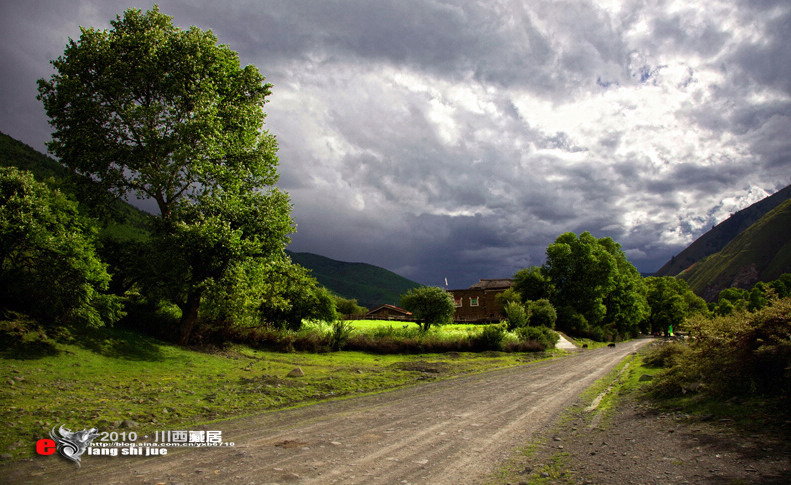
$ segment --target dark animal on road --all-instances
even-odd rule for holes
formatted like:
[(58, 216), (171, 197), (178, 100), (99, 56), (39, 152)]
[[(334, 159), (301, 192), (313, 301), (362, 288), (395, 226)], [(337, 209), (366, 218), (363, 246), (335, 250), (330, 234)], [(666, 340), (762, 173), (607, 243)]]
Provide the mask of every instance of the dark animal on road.
[(615, 343), (609, 343), (608, 346), (608, 348), (615, 348), (616, 344), (615, 346)]
[(585, 349), (588, 348), (588, 344), (583, 344), (582, 347), (583, 348)]

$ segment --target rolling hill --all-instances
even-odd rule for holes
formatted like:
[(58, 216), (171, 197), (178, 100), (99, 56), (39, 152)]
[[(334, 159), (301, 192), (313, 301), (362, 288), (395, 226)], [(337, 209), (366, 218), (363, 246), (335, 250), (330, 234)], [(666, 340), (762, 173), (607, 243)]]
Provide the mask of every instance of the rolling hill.
[(1, 132), (0, 133), (0, 166), (11, 166), (32, 172), (37, 179), (43, 181), (50, 178), (59, 179), (65, 179), (68, 175), (68, 170), (49, 157), (37, 151), (31, 147)]
[(334, 293), (343, 297), (356, 299), (360, 305), (372, 309), (384, 304), (399, 304), (400, 295), (411, 289), (422, 285), (380, 267), (364, 263), (352, 263), (339, 261), (315, 254), (302, 252), (296, 253), (287, 251), (293, 262), (311, 270), (314, 277), (323, 285)]
[[(55, 160), (48, 156), (37, 151), (33, 148), (5, 134), (0, 131), (0, 167), (13, 167), (31, 172), (37, 180), (41, 181), (76, 200), (80, 200), (73, 187), (68, 183), (69, 171)], [(81, 204), (80, 211), (85, 212), (98, 219), (102, 222), (101, 232), (118, 240), (131, 239), (138, 239), (146, 236), (149, 215), (124, 201), (116, 199), (99, 210), (89, 208), (86, 204)]]
[(785, 200), (739, 234), (720, 251), (697, 262), (677, 276), (685, 280), (693, 291), (708, 301), (712, 301), (722, 289), (732, 287), (749, 288), (757, 282), (774, 280), (782, 274), (791, 272), (791, 200)]
[(791, 198), (791, 184), (772, 195), (736, 213), (707, 232), (680, 253), (672, 258), (656, 272), (654, 276), (675, 276), (704, 258), (720, 251), (736, 237), (755, 223), (770, 211)]
[[(371, 308), (387, 303), (398, 304), (401, 294), (420, 285), (383, 268), (368, 264), (342, 262), (314, 254), (288, 252), (293, 261), (311, 270), (314, 277), (331, 291), (345, 298), (354, 298), (361, 305)], [(46, 182), (51, 186), (70, 194), (71, 189), (67, 182), (68, 171), (52, 158), (5, 134), (0, 132), (0, 166), (12, 166), (32, 172), (37, 179)], [(99, 215), (103, 222), (101, 232), (119, 240), (145, 237), (147, 220), (150, 216), (125, 202), (118, 200), (112, 204), (112, 209)]]

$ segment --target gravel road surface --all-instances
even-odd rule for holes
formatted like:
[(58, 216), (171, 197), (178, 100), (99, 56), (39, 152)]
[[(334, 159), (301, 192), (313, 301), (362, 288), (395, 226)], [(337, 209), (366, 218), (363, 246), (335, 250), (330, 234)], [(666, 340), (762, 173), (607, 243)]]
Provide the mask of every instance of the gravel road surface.
[(390, 392), (269, 413), (213, 424), (208, 429), (222, 429), (223, 441), (236, 443), (234, 447), (197, 449), (191, 448), (169, 449), (166, 456), (136, 457), (102, 457), (83, 455), (81, 469), (56, 455), (38, 457), (31, 461), (0, 467), (0, 482), (7, 483), (183, 484), (202, 483), (255, 484), (280, 483), (319, 484), (341, 483), (346, 484), (408, 483), (417, 484), (478, 484), (538, 432), (551, 425), (562, 409), (574, 402), (580, 393), (610, 370), (623, 358), (650, 340), (636, 340), (609, 348), (582, 351), (568, 357), (475, 375), (422, 384)]

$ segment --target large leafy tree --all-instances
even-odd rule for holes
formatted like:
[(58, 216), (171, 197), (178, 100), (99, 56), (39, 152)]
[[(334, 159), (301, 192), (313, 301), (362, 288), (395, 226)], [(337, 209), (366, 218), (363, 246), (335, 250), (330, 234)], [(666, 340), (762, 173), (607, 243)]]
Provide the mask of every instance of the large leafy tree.
[(331, 293), (317, 282), (304, 267), (292, 263), (289, 257), (284, 253), (280, 256), (268, 260), (250, 259), (234, 266), (222, 280), (212, 281), (201, 304), (201, 314), (228, 325), (244, 327), (264, 325), (270, 327), (292, 330), (299, 330), (305, 320), (312, 320), (332, 322), (337, 318), (335, 299)]
[(632, 264), (628, 262), (620, 246), (610, 238), (597, 239), (587, 231), (578, 236), (572, 233), (566, 233), (560, 236), (547, 249), (547, 259), (543, 271), (549, 277), (553, 290), (551, 300), (558, 312), (558, 325), (565, 330), (577, 333), (587, 333), (597, 338), (621, 336), (637, 333), (638, 326), (648, 315), (649, 309), (646, 299), (646, 290), (641, 277)]
[(650, 307), (647, 301), (647, 289), (644, 279), (637, 270), (627, 259), (620, 245), (610, 238), (602, 238), (597, 241), (613, 256), (615, 263), (614, 286), (612, 290), (605, 298), (604, 303), (607, 310), (604, 320), (610, 331), (622, 337), (638, 335), (640, 331), (640, 326), (650, 314)]
[(549, 277), (555, 290), (553, 303), (560, 314), (558, 323), (562, 326), (569, 326), (568, 330), (583, 332), (589, 331), (590, 327), (601, 326), (606, 314), (605, 298), (615, 287), (614, 275), (616, 263), (612, 255), (599, 245), (598, 240), (586, 231), (579, 236), (573, 233), (566, 233), (559, 236), (554, 243), (549, 245), (546, 251), (547, 257), (544, 270)]
[(183, 31), (172, 24), (172, 19), (155, 7), (148, 12), (132, 8), (111, 22), (109, 31), (83, 27), (79, 40), (70, 40), (63, 55), (52, 62), (56, 72), (49, 80), (39, 80), (39, 94), (55, 132), (48, 149), (78, 178), (89, 179), (119, 197), (132, 196), (155, 201), (161, 217), (153, 240), (159, 250), (151, 252), (150, 275), (182, 309), (181, 342), (186, 343), (197, 319), (201, 297), (206, 288), (245, 258), (266, 258), (282, 249), (292, 228), (288, 197), (276, 189), (277, 175), (276, 140), (264, 128), (264, 105), (272, 87), (254, 66), (241, 67), (236, 52), (219, 44), (212, 32), (193, 27)]

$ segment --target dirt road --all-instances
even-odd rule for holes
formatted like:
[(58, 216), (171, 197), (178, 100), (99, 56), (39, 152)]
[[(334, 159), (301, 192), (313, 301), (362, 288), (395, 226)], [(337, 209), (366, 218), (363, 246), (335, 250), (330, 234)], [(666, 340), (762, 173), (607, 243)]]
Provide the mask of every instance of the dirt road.
[(608, 348), (585, 351), (566, 358), (427, 384), (385, 393), (238, 419), (212, 425), (212, 429), (222, 429), (223, 440), (236, 443), (234, 448), (170, 449), (165, 457), (100, 457), (83, 455), (81, 468), (56, 456), (39, 457), (31, 462), (5, 466), (0, 471), (3, 483), (184, 483), (237, 483), (242, 484), (297, 483), (303, 484), (362, 483), (467, 484), (480, 482), (537, 432), (547, 425), (586, 388), (647, 341), (638, 340)]

